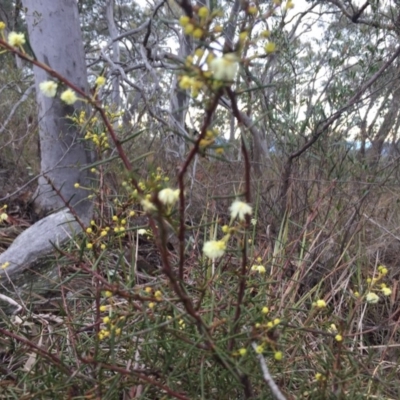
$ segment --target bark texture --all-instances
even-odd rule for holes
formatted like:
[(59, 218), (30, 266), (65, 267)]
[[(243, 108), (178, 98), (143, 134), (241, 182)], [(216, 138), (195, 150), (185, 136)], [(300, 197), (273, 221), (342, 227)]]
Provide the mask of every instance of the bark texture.
[[(51, 79), (46, 72), (34, 66), (34, 71), (38, 112), (41, 159), (41, 171), (43, 175), (39, 180), (39, 184), (35, 201), (35, 209), (42, 214), (64, 207), (64, 202), (54, 192), (48, 183), (48, 179), (76, 209), (80, 216), (90, 208), (90, 204), (86, 199), (88, 193), (84, 190), (74, 188), (74, 183), (79, 183), (83, 186), (90, 185), (89, 171), (81, 169), (87, 164), (91, 162), (91, 154), (81, 139), (78, 127), (74, 125), (68, 117), (82, 108), (82, 103), (78, 102), (73, 105), (67, 105), (60, 100), (60, 93), (67, 88), (59, 85), (58, 94), (53, 98), (44, 97), (39, 88), (39, 83)], [(77, 6), (76, 2), (68, 0), (24, 0), (30, 43), (37, 59), (51, 67), (81, 89), (87, 92), (88, 89), (84, 50)]]

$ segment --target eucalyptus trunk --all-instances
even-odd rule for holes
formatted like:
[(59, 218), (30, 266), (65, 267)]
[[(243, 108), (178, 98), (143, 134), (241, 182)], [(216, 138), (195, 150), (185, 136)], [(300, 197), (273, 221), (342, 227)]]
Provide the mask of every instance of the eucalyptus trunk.
[[(41, 177), (39, 178), (35, 201), (35, 211), (42, 215), (65, 206), (65, 201), (75, 208), (79, 216), (85, 213), (90, 209), (90, 203), (87, 199), (88, 194), (86, 190), (74, 188), (74, 184), (78, 183), (82, 186), (90, 186), (90, 178), (88, 170), (83, 168), (91, 162), (91, 154), (82, 138), (80, 127), (73, 124), (69, 117), (83, 108), (82, 102), (78, 102), (73, 105), (67, 105), (60, 100), (60, 92), (66, 88), (60, 85), (57, 95), (53, 98), (45, 97), (39, 88), (39, 84), (52, 78), (43, 70), (34, 66), (34, 72), (38, 110), (39, 133), (41, 160)], [(28, 28), (30, 44), (38, 61), (43, 62), (62, 75), (69, 81), (87, 93), (88, 88), (84, 49), (78, 11), (77, 2), (68, 0), (23, 0), (23, 4), (26, 9), (26, 20)], [(64, 200), (54, 191), (52, 185), (60, 192)]]

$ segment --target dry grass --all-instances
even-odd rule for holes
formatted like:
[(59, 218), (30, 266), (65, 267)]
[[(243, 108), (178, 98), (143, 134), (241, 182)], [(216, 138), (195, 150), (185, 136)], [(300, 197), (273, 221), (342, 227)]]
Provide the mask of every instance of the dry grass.
[[(201, 399), (272, 398), (251, 345), (261, 345), (273, 378), (286, 398), (328, 399), (333, 398), (367, 398), (394, 399), (399, 397), (398, 303), (396, 262), (398, 251), (398, 197), (393, 176), (376, 176), (374, 181), (363, 182), (351, 168), (335, 181), (326, 176), (329, 171), (301, 162), (293, 177), (285, 214), (279, 208), (279, 175), (282, 166), (277, 159), (261, 179), (251, 181), (256, 224), (238, 225), (230, 240), (226, 255), (213, 264), (202, 256), (202, 245), (230, 221), (229, 210), (233, 195), (244, 192), (243, 164), (200, 158), (187, 178), (187, 230), (184, 258), (184, 280), (181, 293), (176, 291), (177, 269), (180, 261), (176, 233), (177, 213), (167, 217), (169, 234), (165, 240), (150, 234), (138, 235), (138, 227), (147, 226), (147, 218), (128, 217), (126, 209), (140, 211), (140, 206), (129, 198), (130, 189), (113, 173), (113, 189), (99, 188), (111, 196), (106, 204), (97, 206), (96, 226), (115, 228), (123, 218), (127, 219), (124, 232), (107, 235), (105, 252), (85, 249), (85, 243), (94, 237), (78, 238), (56, 259), (61, 282), (48, 299), (31, 299), (25, 303), (26, 311), (19, 318), (3, 316), (1, 347), (2, 398), (64, 398), (151, 399), (164, 398)], [(368, 278), (377, 277), (381, 263), (390, 270), (376, 285), (385, 282), (392, 290), (391, 296), (381, 296), (378, 304), (366, 304), (365, 295), (371, 290)], [(151, 193), (155, 178), (144, 173), (152, 168), (145, 164), (137, 171)], [(247, 248), (244, 292), (240, 295), (244, 241)], [(173, 162), (160, 166), (170, 178), (168, 185), (175, 187)], [(167, 255), (173, 275), (164, 274), (162, 255)], [(264, 265), (266, 274), (250, 271), (253, 264)], [(316, 308), (316, 300), (325, 300), (326, 307)], [(163, 223), (158, 216), (153, 216), (157, 224)], [(337, 334), (343, 335), (342, 342), (335, 339)], [(246, 349), (246, 355), (239, 355), (239, 349)], [(282, 361), (274, 359), (282, 351)], [(111, 216), (119, 214), (117, 223)]]

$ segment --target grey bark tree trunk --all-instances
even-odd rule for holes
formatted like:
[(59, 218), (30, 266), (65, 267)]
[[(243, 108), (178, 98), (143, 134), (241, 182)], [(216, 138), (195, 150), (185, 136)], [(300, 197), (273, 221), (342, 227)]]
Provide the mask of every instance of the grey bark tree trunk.
[[(68, 117), (83, 108), (83, 103), (69, 106), (61, 102), (58, 95), (54, 98), (47, 98), (40, 92), (39, 83), (50, 79), (46, 72), (38, 68), (34, 68), (36, 92), (38, 107), (39, 133), (41, 152), (41, 170), (43, 175), (39, 180), (35, 206), (42, 214), (61, 209), (38, 222), (22, 233), (0, 257), (0, 263), (3, 267), (0, 272), (0, 287), (9, 282), (14, 289), (16, 281), (26, 275), (28, 280), (22, 279), (25, 284), (33, 285), (33, 281), (43, 279), (42, 275), (35, 275), (41, 258), (53, 250), (53, 244), (61, 245), (67, 240), (81, 231), (83, 226), (87, 225), (91, 218), (91, 202), (87, 199), (88, 194), (87, 190), (73, 188), (75, 183), (85, 186), (91, 185), (89, 171), (83, 168), (92, 161), (92, 155), (86, 144), (82, 139), (79, 130)], [(38, 60), (48, 65), (82, 90), (87, 91), (87, 78), (84, 51), (76, 1), (66, 0), (24, 0), (30, 44)], [(61, 195), (74, 209), (83, 225), (75, 221), (75, 215), (64, 209), (65, 203), (49, 184), (46, 176)], [(55, 265), (50, 265), (50, 274), (52, 269)], [(60, 92), (65, 88), (60, 88)]]
[[(172, 127), (184, 137), (186, 135), (185, 122), (187, 112), (190, 98), (186, 90), (180, 90), (177, 77), (175, 75), (173, 82), (171, 93), (170, 102), (172, 122)], [(193, 44), (191, 38), (182, 33), (180, 39), (179, 57), (185, 59), (192, 52)], [(183, 157), (185, 150), (185, 141), (181, 136), (177, 136), (176, 140), (179, 156)]]
[[(74, 207), (79, 215), (88, 212), (91, 203), (87, 200), (88, 191), (74, 188), (74, 184), (78, 183), (82, 186), (90, 186), (90, 175), (88, 171), (81, 168), (91, 162), (91, 152), (86, 148), (86, 144), (82, 142), (78, 127), (67, 117), (83, 107), (81, 102), (75, 103), (72, 107), (60, 101), (59, 96), (52, 98), (45, 97), (39, 89), (39, 83), (50, 79), (47, 73), (40, 68), (34, 67), (34, 71), (38, 112), (41, 159), (41, 171), (43, 175), (39, 179), (34, 208), (42, 214), (64, 207), (64, 202), (54, 192), (48, 183), (47, 176), (65, 199)], [(23, 5), (27, 9), (26, 18), (28, 28), (30, 44), (38, 60), (46, 64), (83, 90), (87, 92), (88, 88), (84, 50), (78, 12), (77, 3), (69, 0), (24, 0)]]
[[(114, 0), (107, 0), (106, 9), (106, 18), (108, 30), (110, 35), (110, 39), (113, 40), (117, 37), (119, 33), (114, 20)], [(116, 73), (112, 78), (112, 91), (111, 96), (112, 102), (116, 109), (118, 109), (120, 105), (120, 76)], [(119, 65), (120, 61), (120, 56), (119, 41), (114, 41), (112, 47), (112, 59), (113, 63)]]

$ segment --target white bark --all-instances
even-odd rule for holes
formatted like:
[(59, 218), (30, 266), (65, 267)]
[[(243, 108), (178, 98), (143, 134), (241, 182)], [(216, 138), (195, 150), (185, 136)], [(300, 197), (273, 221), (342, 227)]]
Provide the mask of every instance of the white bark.
[[(5, 252), (0, 254), (0, 286), (10, 280), (13, 282), (22, 276), (21, 272), (28, 268), (36, 268), (38, 260), (52, 251), (54, 244), (60, 245), (82, 229), (73, 216), (65, 207), (64, 201), (53, 190), (46, 178), (47, 177), (65, 200), (73, 207), (83, 224), (88, 224), (91, 216), (91, 202), (87, 199), (88, 191), (74, 188), (75, 182), (87, 187), (91, 184), (88, 170), (81, 168), (91, 162), (91, 152), (85, 148), (86, 144), (81, 140), (79, 129), (68, 117), (78, 111), (82, 104), (66, 105), (59, 98), (60, 92), (66, 88), (61, 87), (55, 98), (47, 98), (40, 92), (39, 83), (51, 79), (43, 69), (34, 67), (36, 95), (38, 106), (39, 134), (41, 153), (41, 172), (46, 175), (40, 177), (35, 202), (35, 208), (42, 213), (62, 209), (36, 223), (21, 234)], [(87, 91), (87, 80), (85, 58), (78, 14), (77, 2), (69, 0), (24, 0), (30, 44), (38, 60), (48, 65), (82, 90)]]
[[(64, 209), (41, 220), (19, 235), (8, 249), (0, 255), (0, 267), (6, 263), (9, 264), (6, 268), (0, 268), (0, 283), (6, 282), (14, 276), (21, 273), (25, 269), (30, 267), (40, 258), (50, 253), (54, 250), (54, 245), (59, 246), (79, 232), (81, 232), (81, 228), (69, 211)], [(88, 225), (90, 217), (82, 222)]]
[[(114, 20), (114, 0), (107, 0), (106, 11), (106, 18), (108, 30), (110, 35), (110, 39), (113, 41), (112, 46), (112, 60), (114, 65), (118, 65), (120, 61), (120, 52), (119, 41), (116, 41), (116, 39), (119, 35), (119, 33)], [(112, 77), (112, 91), (111, 96), (112, 102), (117, 109), (120, 107), (120, 77), (118, 71), (112, 71), (115, 73)]]
[[(90, 206), (86, 199), (88, 192), (84, 190), (74, 188), (74, 183), (78, 183), (82, 186), (90, 186), (89, 174), (86, 170), (82, 172), (82, 167), (91, 162), (90, 153), (80, 139), (79, 130), (67, 117), (77, 111), (82, 104), (77, 103), (72, 106), (68, 106), (59, 99), (60, 90), (56, 98), (47, 98), (39, 91), (39, 84), (51, 78), (46, 72), (39, 68), (34, 68), (38, 113), (41, 154), (41, 171), (50, 179), (66, 200), (70, 201), (80, 215), (85, 214)], [(88, 89), (84, 51), (77, 7), (77, 3), (70, 0), (24, 0), (23, 4), (27, 11), (26, 15), (30, 44), (38, 60), (46, 64), (84, 91)], [(65, 204), (52, 190), (48, 184), (46, 178), (42, 176), (39, 180), (39, 185), (35, 202), (35, 208), (42, 213), (61, 208)]]

